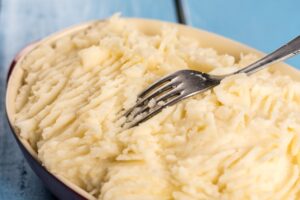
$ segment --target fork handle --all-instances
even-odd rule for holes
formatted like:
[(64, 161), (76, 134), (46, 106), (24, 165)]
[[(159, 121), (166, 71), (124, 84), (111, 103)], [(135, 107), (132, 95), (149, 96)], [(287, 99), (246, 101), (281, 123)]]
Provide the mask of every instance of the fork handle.
[(268, 65), (277, 62), (282, 61), (288, 58), (298, 54), (300, 53), (300, 36), (298, 36), (286, 44), (276, 50), (250, 65), (235, 72), (234, 74), (241, 73), (245, 73), (249, 75), (255, 73), (255, 72), (264, 68)]

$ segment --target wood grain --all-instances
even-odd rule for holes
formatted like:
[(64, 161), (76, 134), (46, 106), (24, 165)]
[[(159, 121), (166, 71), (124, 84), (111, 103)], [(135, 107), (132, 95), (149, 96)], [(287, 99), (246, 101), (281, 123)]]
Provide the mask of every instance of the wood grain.
[[(245, 0), (246, 1), (234, 0), (227, 1), (221, 0), (215, 0), (211, 1), (201, 0), (183, 0), (184, 5), (183, 7), (186, 14), (187, 22), (190, 25), (223, 35), (251, 46), (265, 52), (270, 52), (276, 48), (300, 34), (300, 14), (299, 10), (300, 4), (300, 0), (265, 0), (261, 1)], [(290, 59), (287, 63), (291, 64), (300, 69), (300, 56)]]
[[(24, 47), (28, 43), (43, 37), (60, 29), (82, 22), (94, 19), (106, 18), (116, 12), (121, 12), (125, 16), (129, 16), (160, 19), (168, 21), (176, 21), (176, 14), (173, 0), (166, 0), (155, 3), (151, 0), (68, 0), (0, 0), (0, 82), (0, 96), (4, 97), (5, 93), (5, 76), (7, 69), (9, 63), (20, 48)], [(19, 200), (25, 199), (36, 200), (46, 200), (54, 198), (43, 186), (41, 181), (34, 175), (21, 154), (8, 128), (4, 112), (4, 98), (1, 99), (0, 110), (0, 115), (1, 119), (0, 124), (0, 200), (6, 200), (10, 199)]]

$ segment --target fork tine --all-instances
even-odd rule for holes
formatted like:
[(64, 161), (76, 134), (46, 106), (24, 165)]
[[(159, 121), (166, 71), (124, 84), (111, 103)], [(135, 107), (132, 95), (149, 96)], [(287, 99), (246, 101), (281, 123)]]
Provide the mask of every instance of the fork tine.
[(144, 98), (140, 98), (137, 102), (138, 103), (134, 106), (137, 107), (138, 107), (146, 103), (152, 99), (153, 99), (161, 94), (164, 94), (162, 93), (166, 92), (171, 89), (176, 87), (177, 86), (182, 82), (178, 81), (173, 81), (174, 79), (176, 80), (175, 78), (169, 82), (161, 87), (158, 87), (157, 90), (152, 89), (154, 90), (153, 93), (148, 96), (144, 96)]
[[(172, 82), (173, 79), (175, 79), (178, 72), (176, 72), (172, 74), (164, 77), (158, 80), (152, 84), (146, 89), (141, 93), (138, 96), (138, 100), (136, 104), (137, 105), (135, 105), (124, 113), (124, 116), (128, 117), (132, 112), (134, 109), (142, 105), (147, 101), (145, 100), (152, 100), (150, 99), (162, 92), (167, 91), (172, 84), (176, 84), (176, 82)], [(159, 86), (162, 85), (164, 86), (161, 89), (161, 91), (159, 89), (152, 94), (150, 98), (149, 97), (145, 98), (147, 95), (149, 93)], [(163, 84), (168, 81), (170, 81), (170, 83), (168, 83), (165, 85), (163, 85)], [(142, 100), (139, 100), (140, 99)]]
[(180, 94), (183, 90), (183, 88), (179, 88), (181, 87), (177, 88), (168, 92), (161, 96), (156, 100), (157, 103), (166, 101), (167, 100), (170, 98), (171, 98), (177, 95), (181, 95)]
[(179, 101), (183, 98), (185, 98), (184, 95), (180, 95), (175, 98), (171, 100), (165, 104), (163, 105), (159, 105), (154, 109), (152, 110), (144, 116), (136, 121), (129, 121), (134, 123), (129, 124), (131, 123), (127, 124), (129, 125), (125, 128), (130, 128), (135, 126), (145, 121), (161, 111), (163, 109), (168, 106), (174, 105), (175, 103)]
[[(131, 109), (129, 113), (127, 113), (127, 116), (134, 118), (139, 115), (158, 106), (160, 102), (163, 102), (171, 98), (177, 96), (175, 95), (180, 95), (180, 92), (184, 91), (180, 88), (175, 88), (177, 89), (171, 90), (168, 92), (167, 92), (157, 99), (155, 100), (156, 104), (152, 107), (148, 107), (150, 106), (147, 104), (140, 104), (142, 105), (141, 107), (137, 106), (135, 106)], [(141, 108), (136, 111), (138, 112), (132, 113), (132, 112), (137, 108)]]
[[(143, 107), (147, 106), (147, 102), (148, 102), (152, 99), (153, 99), (160, 94), (167, 91), (173, 87), (176, 86), (177, 86), (181, 83), (178, 81), (173, 81), (175, 82), (170, 81), (170, 82), (164, 85), (160, 88), (159, 88), (153, 92), (150, 96), (146, 96), (146, 93), (143, 98), (139, 97), (140, 98), (141, 98), (140, 100), (138, 99), (137, 103), (124, 114), (126, 117), (130, 115), (134, 109), (142, 106)], [(154, 90), (154, 87), (153, 89), (150, 90)], [(146, 104), (145, 105), (145, 106), (142, 105)], [(156, 87), (158, 87), (157, 85)]]
[(157, 87), (167, 82), (167, 81), (171, 81), (172, 79), (176, 77), (177, 72), (176, 72), (172, 74), (164, 77), (158, 80), (153, 83), (146, 89), (144, 91), (138, 95), (138, 98), (142, 98), (146, 96), (146, 95)]

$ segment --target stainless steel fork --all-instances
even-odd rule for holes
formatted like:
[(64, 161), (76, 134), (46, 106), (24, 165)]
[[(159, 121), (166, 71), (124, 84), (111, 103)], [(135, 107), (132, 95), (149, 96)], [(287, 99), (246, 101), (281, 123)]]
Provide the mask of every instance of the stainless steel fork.
[(125, 113), (126, 120), (122, 126), (126, 128), (130, 128), (152, 117), (166, 107), (174, 104), (186, 98), (207, 90), (219, 84), (222, 79), (228, 76), (240, 73), (245, 73), (250, 75), (270, 64), (281, 61), (300, 53), (300, 35), (283, 46), (250, 65), (235, 72), (230, 74), (218, 76), (204, 73), (192, 70), (181, 70), (162, 78), (151, 85), (145, 90), (139, 94), (135, 105), (127, 111)]

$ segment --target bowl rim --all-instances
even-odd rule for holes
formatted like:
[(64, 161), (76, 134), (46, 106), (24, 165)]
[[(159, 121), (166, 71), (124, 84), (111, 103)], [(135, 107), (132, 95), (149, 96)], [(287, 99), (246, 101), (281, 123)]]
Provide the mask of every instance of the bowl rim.
[[(37, 152), (35, 152), (28, 142), (19, 135), (18, 131), (13, 124), (14, 118), (14, 98), (20, 85), (21, 84), (14, 81), (19, 78), (19, 82), (20, 82), (22, 75), (21, 63), (29, 53), (42, 44), (53, 42), (64, 36), (73, 34), (97, 23), (105, 20), (100, 19), (78, 24), (54, 33), (40, 40), (28, 45), (19, 52), (12, 61), (9, 67), (7, 75), (6, 83), (5, 106), (6, 117), (12, 132), (19, 145), (22, 145), (32, 158), (36, 161), (59, 182), (72, 190), (76, 194), (84, 199), (96, 199), (96, 198), (83, 189), (64, 178), (63, 177), (53, 173), (46, 168), (37, 157)], [(129, 22), (134, 24), (143, 32), (147, 34), (156, 34), (160, 28), (166, 24), (176, 27), (180, 34), (198, 40), (203, 47), (209, 47), (214, 49), (219, 53), (226, 53), (234, 56), (237, 58), (240, 53), (252, 53), (261, 56), (265, 54), (249, 46), (225, 37), (208, 31), (180, 24), (158, 20), (138, 18), (122, 18)], [(281, 71), (295, 79), (300, 80), (300, 71), (284, 63), (273, 64), (271, 68), (273, 68)]]

